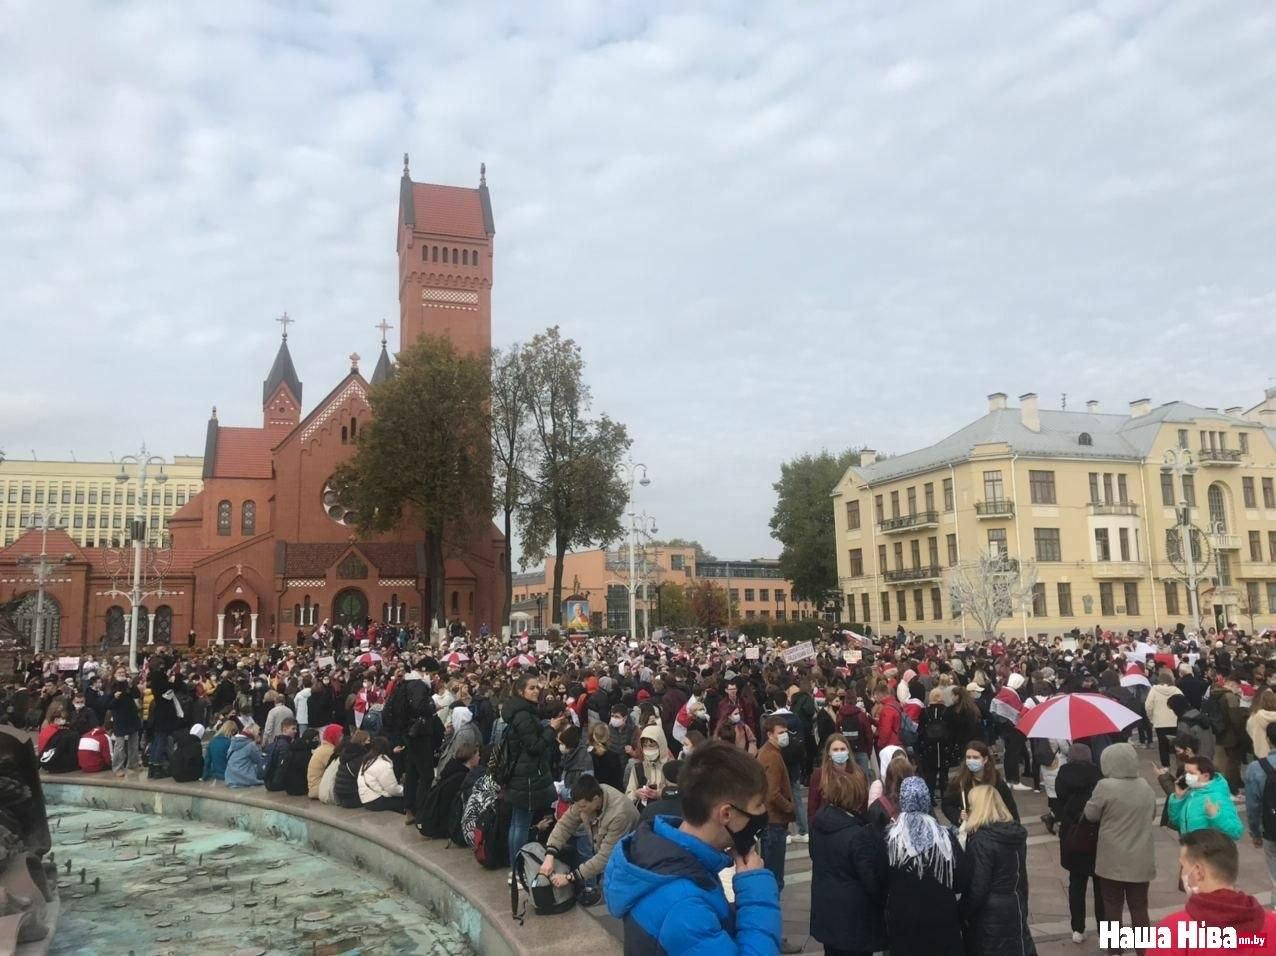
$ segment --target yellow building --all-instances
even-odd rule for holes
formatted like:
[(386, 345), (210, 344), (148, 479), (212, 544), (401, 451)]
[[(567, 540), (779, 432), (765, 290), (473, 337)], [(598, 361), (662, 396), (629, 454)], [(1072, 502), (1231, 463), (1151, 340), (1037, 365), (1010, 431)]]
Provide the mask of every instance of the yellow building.
[[(654, 622), (659, 622), (660, 587), (669, 582), (686, 586), (706, 578), (729, 591), (734, 623), (765, 620), (780, 622), (802, 620), (818, 616), (810, 602), (794, 600), (791, 583), (785, 579), (776, 560), (758, 559), (740, 561), (698, 560), (695, 548), (655, 547), (638, 554), (635, 562), (637, 589), (635, 599), (638, 632), (644, 633), (649, 612)], [(592, 627), (596, 630), (627, 631), (629, 564), (627, 548), (613, 550), (597, 549), (566, 554), (562, 584), (563, 601), (579, 596), (588, 602)], [(527, 614), (531, 630), (542, 630), (552, 619), (550, 607), (555, 561), (550, 557), (542, 570), (514, 575), (513, 600), (516, 610)]]
[(202, 489), (203, 458), (192, 456), (176, 456), (162, 468), (168, 480), (162, 483), (154, 481), (160, 470), (153, 465), (148, 472), (147, 500), (137, 503), (136, 469), (127, 468), (128, 481), (116, 481), (121, 465), (111, 462), (26, 461), (9, 458), (0, 463), (0, 547), (13, 543), (33, 516), (54, 508), (66, 525), (67, 533), (82, 547), (106, 546), (127, 537), (126, 521), (138, 511), (152, 533), (165, 530), (168, 517)]
[[(1099, 624), (1114, 629), (1192, 626), (1184, 563), (1177, 558), (1176, 502), (1187, 501), (1191, 522), (1209, 544), (1202, 548), (1198, 593), (1204, 626), (1233, 622), (1247, 629), (1276, 625), (1276, 394), (1269, 389), (1265, 402), (1243, 413), (1240, 407), (1221, 410), (1173, 402), (1154, 408), (1147, 398), (1130, 403), (1128, 414), (1104, 414), (1090, 401), (1085, 412), (1042, 410), (1034, 393), (1021, 396), (1018, 408), (1008, 407), (1005, 393), (989, 395), (987, 414), (934, 445), (879, 461), (871, 450), (841, 478), (834, 492), (838, 573), (847, 604), (842, 617), (888, 632), (900, 625), (924, 635), (978, 636), (978, 626), (955, 611), (948, 589), (954, 568), (988, 552), (1035, 565), (1037, 582), (1028, 605), (998, 626), (1007, 636), (1062, 633)], [(1190, 472), (1181, 476), (1164, 467), (1177, 448)]]

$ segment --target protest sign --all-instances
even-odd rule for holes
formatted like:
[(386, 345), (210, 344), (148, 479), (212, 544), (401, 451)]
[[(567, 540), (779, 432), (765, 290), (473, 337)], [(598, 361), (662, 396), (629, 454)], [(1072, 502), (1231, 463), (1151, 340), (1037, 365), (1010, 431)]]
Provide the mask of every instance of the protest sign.
[(316, 667), (321, 669), (334, 667), (336, 662), (334, 656), (326, 656), (322, 657), (317, 657), (315, 660)]
[(538, 639), (535, 643), (535, 652), (539, 654), (549, 653), (550, 649), (550, 642), (545, 639)]
[(58, 657), (57, 666), (59, 671), (74, 671), (79, 670), (81, 658), (77, 656), (73, 657)]
[(856, 650), (845, 650), (843, 653), (844, 662), (849, 664), (858, 663), (862, 660), (862, 651)]
[(815, 650), (811, 641), (805, 641), (784, 650), (782, 654), (783, 661), (787, 664), (793, 664), (816, 656)]
[(745, 647), (745, 660), (760, 660), (760, 648), (756, 646)]

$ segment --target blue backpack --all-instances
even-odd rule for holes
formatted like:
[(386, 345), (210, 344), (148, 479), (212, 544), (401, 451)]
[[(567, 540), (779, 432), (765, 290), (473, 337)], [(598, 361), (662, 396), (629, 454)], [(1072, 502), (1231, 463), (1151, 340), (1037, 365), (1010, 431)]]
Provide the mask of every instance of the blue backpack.
[(913, 749), (916, 745), (918, 741), (918, 729), (917, 725), (905, 710), (901, 707), (900, 738), (902, 743), (906, 749)]

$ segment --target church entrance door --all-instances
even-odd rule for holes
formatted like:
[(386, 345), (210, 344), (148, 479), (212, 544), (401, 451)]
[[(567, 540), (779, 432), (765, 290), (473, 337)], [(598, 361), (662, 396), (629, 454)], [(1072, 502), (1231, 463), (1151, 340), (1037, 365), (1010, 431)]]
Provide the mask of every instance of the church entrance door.
[(362, 591), (356, 588), (349, 588), (338, 593), (334, 602), (334, 623), (350, 626), (361, 626), (367, 623), (368, 612), (368, 600)]

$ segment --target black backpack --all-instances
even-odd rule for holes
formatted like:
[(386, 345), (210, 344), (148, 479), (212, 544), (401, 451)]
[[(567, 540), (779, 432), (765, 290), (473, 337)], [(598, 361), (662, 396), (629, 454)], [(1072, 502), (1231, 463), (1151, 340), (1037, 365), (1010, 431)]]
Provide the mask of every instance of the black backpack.
[(479, 812), (475, 826), (473, 852), (476, 860), (486, 869), (497, 869), (509, 867), (509, 832), (512, 814), (511, 806), (504, 799), (497, 799)]
[(1219, 736), (1226, 732), (1228, 725), (1228, 715), (1221, 695), (1211, 694), (1203, 703), (1202, 710), (1214, 735)]
[(361, 749), (359, 753), (341, 759), (339, 765), (334, 786), (334, 794), (339, 805), (347, 809), (358, 809), (361, 805), (358, 788), (357, 776), (361, 768), (363, 759), (367, 752)]
[(947, 742), (950, 737), (950, 730), (944, 718), (932, 718), (924, 721), (923, 734), (925, 741), (930, 744), (939, 745)]
[(453, 810), (460, 800), (460, 793), (466, 774), (462, 771), (452, 773), (440, 779), (427, 792), (420, 811), (416, 818), (416, 827), (423, 837), (440, 838), (448, 837), (452, 834)]
[(50, 773), (63, 773), (79, 771), (78, 752), (80, 736), (70, 728), (63, 728), (54, 734), (40, 755), (40, 767)]
[(1276, 768), (1273, 768), (1269, 760), (1265, 758), (1259, 761), (1265, 775), (1265, 781), (1262, 796), (1261, 818), (1262, 824), (1262, 835), (1265, 840), (1276, 840)]

